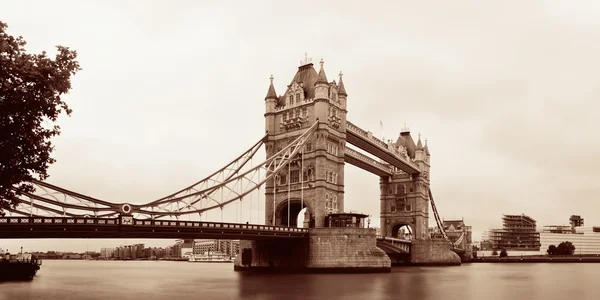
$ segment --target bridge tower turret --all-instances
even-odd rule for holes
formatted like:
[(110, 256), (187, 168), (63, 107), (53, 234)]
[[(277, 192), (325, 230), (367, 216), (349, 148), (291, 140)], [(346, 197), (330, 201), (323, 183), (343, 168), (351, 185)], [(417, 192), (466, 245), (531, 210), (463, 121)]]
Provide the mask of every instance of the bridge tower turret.
[[(420, 170), (420, 174), (409, 174), (398, 170), (390, 177), (382, 177), (380, 181), (381, 195), (380, 199), (381, 205), (380, 209), (381, 213), (381, 225), (382, 235), (390, 237), (403, 238), (410, 234), (411, 239), (420, 240), (429, 239), (428, 230), (429, 206), (429, 159), (428, 150), (423, 146), (419, 136), (418, 142), (415, 144), (408, 128), (403, 128), (395, 144), (401, 154), (402, 152), (407, 159), (418, 165)], [(400, 229), (406, 225), (408, 228), (408, 232), (402, 232)]]
[(319, 126), (313, 138), (306, 144), (302, 154), (266, 184), (265, 197), (265, 218), (266, 224), (297, 226), (297, 217), (302, 209), (306, 208), (309, 214), (304, 216), (311, 218), (303, 222), (310, 227), (325, 227), (325, 216), (331, 213), (344, 211), (344, 148), (346, 141), (345, 129), (346, 119), (346, 101), (347, 95), (340, 78), (340, 87), (334, 82), (328, 82), (324, 69), (324, 61), (320, 60), (320, 69), (318, 73), (307, 56), (298, 68), (297, 72), (283, 95), (278, 97), (275, 92), (272, 78), (265, 102), (266, 102), (265, 125), (267, 133), (266, 149), (268, 159), (318, 121)]

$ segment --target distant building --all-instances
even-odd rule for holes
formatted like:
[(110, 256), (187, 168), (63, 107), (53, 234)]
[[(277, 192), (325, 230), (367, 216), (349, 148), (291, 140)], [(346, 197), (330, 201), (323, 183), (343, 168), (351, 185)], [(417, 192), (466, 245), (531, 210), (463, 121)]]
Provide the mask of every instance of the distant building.
[(503, 229), (492, 229), (490, 232), (490, 236), (489, 241), (493, 250), (497, 250), (504, 249), (508, 251), (540, 251), (540, 234), (536, 228), (536, 221), (532, 218), (523, 214), (524, 215), (503, 215)]
[(600, 254), (600, 227), (583, 227), (585, 221), (579, 216), (573, 214), (570, 218), (570, 225), (555, 225), (545, 226), (540, 234), (541, 247), (541, 251), (545, 254), (550, 245), (558, 246), (561, 242), (571, 242), (575, 247), (575, 254)]
[(111, 258), (113, 255), (114, 250), (115, 252), (115, 248), (101, 248), (100, 254), (100, 258), (105, 259)]
[(210, 240), (204, 239), (202, 240), (195, 240), (193, 250), (193, 254), (205, 254), (211, 252), (219, 252), (233, 257), (239, 254), (239, 240)]
[(462, 219), (460, 220), (444, 220), (443, 222), (444, 230), (449, 239), (454, 243), (458, 243), (461, 248), (467, 250), (471, 248), (472, 242), (472, 227), (466, 225)]
[(576, 215), (572, 215), (570, 218), (570, 224), (572, 228), (579, 227), (583, 227), (584, 225), (584, 219), (580, 217), (582, 216)]

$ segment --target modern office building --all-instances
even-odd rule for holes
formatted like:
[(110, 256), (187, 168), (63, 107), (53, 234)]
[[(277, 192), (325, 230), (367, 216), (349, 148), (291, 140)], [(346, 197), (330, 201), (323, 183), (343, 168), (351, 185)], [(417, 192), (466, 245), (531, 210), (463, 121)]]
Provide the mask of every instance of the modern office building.
[(536, 228), (536, 221), (532, 218), (523, 214), (521, 215), (503, 215), (503, 229), (492, 229), (489, 234), (489, 239), (492, 249), (497, 250), (504, 249), (507, 251), (540, 251), (540, 234)]
[(541, 248), (540, 250), (545, 254), (550, 245), (558, 246), (561, 242), (571, 242), (575, 247), (575, 254), (600, 254), (600, 227), (583, 227), (584, 223), (582, 218), (577, 215), (572, 215), (570, 218), (570, 225), (555, 225), (545, 226), (540, 234)]

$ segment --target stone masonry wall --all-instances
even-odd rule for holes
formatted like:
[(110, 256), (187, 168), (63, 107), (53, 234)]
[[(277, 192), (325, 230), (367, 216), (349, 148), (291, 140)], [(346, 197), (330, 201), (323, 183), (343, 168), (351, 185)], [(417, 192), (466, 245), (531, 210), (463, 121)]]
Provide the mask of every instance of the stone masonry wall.
[(349, 271), (360, 271), (361, 269), (370, 271), (389, 272), (391, 267), (391, 263), (389, 258), (383, 250), (379, 249), (376, 245), (376, 240), (375, 229), (361, 228), (314, 228), (310, 230), (309, 252), (307, 259), (307, 268), (314, 269), (336, 269), (340, 271), (345, 269)]
[(458, 254), (451, 250), (451, 246), (450, 242), (443, 240), (413, 240), (411, 247), (411, 256), (410, 263), (416, 265), (461, 265), (461, 259)]

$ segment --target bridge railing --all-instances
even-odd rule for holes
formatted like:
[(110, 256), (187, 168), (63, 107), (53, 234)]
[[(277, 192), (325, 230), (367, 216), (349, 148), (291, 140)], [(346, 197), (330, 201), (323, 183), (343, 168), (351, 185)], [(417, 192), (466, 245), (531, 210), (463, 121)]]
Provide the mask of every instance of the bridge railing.
[(0, 226), (21, 225), (26, 224), (54, 226), (63, 225), (75, 225), (118, 226), (143, 226), (166, 227), (179, 227), (204, 228), (238, 229), (247, 230), (252, 230), (295, 233), (308, 233), (308, 228), (300, 228), (254, 224), (227, 223), (215, 222), (190, 221), (174, 220), (142, 220), (134, 219), (133, 224), (129, 225), (120, 224), (119, 218), (80, 218), (58, 217), (2, 217), (0, 220)]
[(386, 172), (392, 173), (392, 171), (393, 171), (391, 166), (380, 162), (361, 153), (350, 148), (346, 147), (344, 151), (345, 151), (345, 154), (349, 155), (368, 164), (372, 165)]
[(364, 130), (350, 122), (346, 120), (346, 130), (351, 132), (359, 136), (362, 136), (364, 139), (381, 148), (381, 149), (390, 153), (407, 164), (411, 165), (417, 169), (419, 168), (417, 164), (409, 157), (403, 154), (397, 149), (374, 136), (370, 133)]
[(412, 242), (409, 240), (407, 240), (395, 238), (381, 236), (377, 236), (377, 240), (386, 243), (384, 244), (389, 244), (398, 249), (399, 249), (404, 252), (409, 253), (410, 253), (410, 249)]
[(375, 238), (377, 238), (377, 240), (382, 240), (394, 243), (394, 242), (399, 243), (407, 244), (411, 244), (413, 242), (410, 240), (403, 239), (388, 237), (379, 235)]

